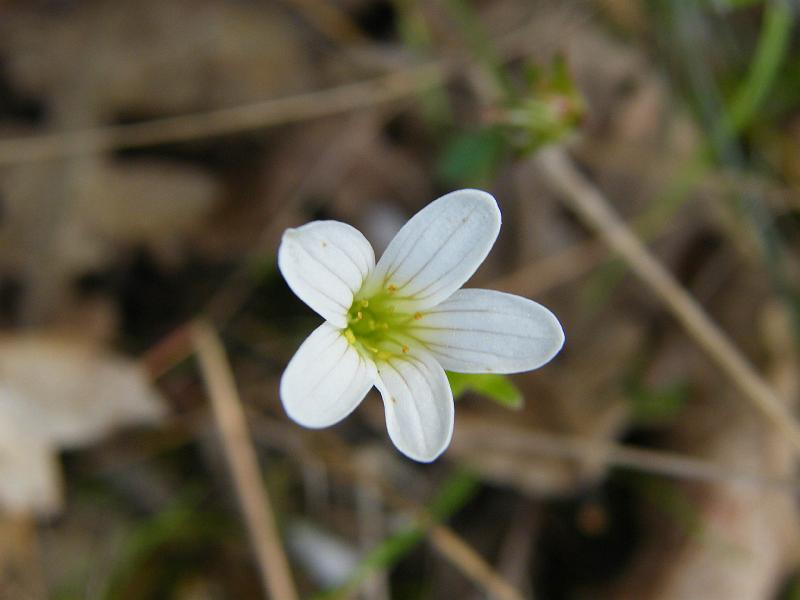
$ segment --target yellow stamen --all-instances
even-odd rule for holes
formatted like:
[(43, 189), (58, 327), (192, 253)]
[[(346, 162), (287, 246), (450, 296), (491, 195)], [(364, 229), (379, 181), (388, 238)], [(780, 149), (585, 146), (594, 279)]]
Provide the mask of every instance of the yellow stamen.
[(413, 316), (414, 320), (419, 320), (422, 318), (422, 314), (419, 312), (415, 312)]

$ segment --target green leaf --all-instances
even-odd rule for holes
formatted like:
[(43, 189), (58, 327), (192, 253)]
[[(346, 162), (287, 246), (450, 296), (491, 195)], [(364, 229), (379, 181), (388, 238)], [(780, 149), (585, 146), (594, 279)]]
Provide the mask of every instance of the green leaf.
[(439, 167), (440, 176), (447, 184), (482, 184), (489, 180), (506, 154), (507, 146), (505, 137), (501, 131), (496, 128), (488, 128), (459, 134), (448, 143), (440, 160)]
[(505, 376), (496, 374), (467, 374), (446, 372), (453, 394), (455, 399), (467, 392), (471, 391), (486, 397), (507, 408), (517, 410), (523, 406), (523, 395), (510, 379)]
[(778, 0), (774, 0), (767, 5), (757, 48), (748, 73), (728, 108), (729, 125), (736, 131), (740, 131), (748, 126), (756, 116), (773, 89), (779, 70), (788, 57), (791, 46), (791, 36), (794, 23), (793, 12), (788, 3)]

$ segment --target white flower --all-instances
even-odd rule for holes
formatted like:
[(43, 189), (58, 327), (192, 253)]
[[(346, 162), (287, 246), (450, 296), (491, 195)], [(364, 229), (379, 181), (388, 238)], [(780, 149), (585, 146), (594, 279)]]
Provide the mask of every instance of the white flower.
[(280, 395), (287, 414), (304, 427), (319, 428), (333, 425), (351, 413), (374, 385), (383, 398), (389, 436), (400, 452), (417, 461), (428, 462), (438, 457), (451, 442), (454, 420), (454, 401), (444, 370), (466, 373), (512, 373), (536, 369), (551, 360), (563, 346), (564, 334), (556, 317), (547, 308), (520, 296), (482, 289), (460, 289), (485, 259), (499, 232), (501, 219), (496, 200), (486, 192), (468, 189), (448, 193), (421, 210), (396, 235), (376, 266), (373, 248), (357, 229), (337, 221), (315, 221), (284, 233), (278, 254), (278, 266), (291, 289), (326, 321), (307, 338), (287, 366), (280, 383)]

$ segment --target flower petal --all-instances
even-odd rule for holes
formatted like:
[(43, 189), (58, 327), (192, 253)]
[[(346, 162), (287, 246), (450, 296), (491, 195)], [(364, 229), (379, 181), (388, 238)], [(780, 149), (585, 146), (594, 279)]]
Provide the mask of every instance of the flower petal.
[(535, 369), (550, 361), (564, 345), (564, 334), (559, 321), (547, 308), (527, 298), (496, 291), (477, 289), (462, 289), (434, 308), (424, 313), (411, 333), (428, 348), (445, 369), (465, 373), (513, 373)]
[(301, 425), (312, 428), (320, 428), (332, 425), (343, 419), (355, 409), (376, 381), (375, 365), (372, 361), (364, 358), (348, 343), (341, 331), (326, 322), (319, 327), (305, 340), (287, 366), (280, 383), (280, 397), (288, 416)]
[(377, 363), (378, 377), (376, 383), (384, 402), (388, 433), (398, 450), (413, 460), (424, 462), (434, 461), (447, 447), (452, 437), (454, 418), (454, 404), (451, 390), (444, 371), (431, 354), (421, 348), (415, 348), (410, 354)]
[(383, 287), (391, 289), (398, 299), (408, 298), (416, 301), (419, 308), (434, 306), (449, 296), (469, 279), (486, 257), (499, 232), (501, 217), (496, 201), (490, 194), (479, 190), (467, 189), (450, 193), (437, 199), (411, 218), (390, 243), (364, 288), (368, 297)]
[(335, 221), (315, 221), (294, 229), (287, 229), (283, 236), (278, 253), (278, 266), (289, 286), (297, 296), (324, 318), (339, 327), (345, 327), (347, 323), (346, 314), (352, 303), (354, 293), (358, 291), (375, 264), (374, 252), (370, 244), (359, 231), (349, 225)]

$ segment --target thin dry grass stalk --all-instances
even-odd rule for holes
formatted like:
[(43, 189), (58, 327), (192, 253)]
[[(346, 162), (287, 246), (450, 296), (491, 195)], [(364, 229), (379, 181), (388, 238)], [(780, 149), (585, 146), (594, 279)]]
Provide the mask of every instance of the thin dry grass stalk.
[(504, 600), (522, 600), (523, 596), (474, 549), (447, 525), (441, 523), (424, 507), (401, 492), (378, 470), (365, 468), (355, 457), (349, 447), (339, 442), (334, 443), (335, 435), (315, 436), (318, 445), (312, 447), (308, 445), (309, 434), (286, 428), (282, 422), (254, 411), (248, 413), (257, 441), (291, 454), (293, 458), (307, 464), (312, 461), (315, 465), (322, 461), (331, 474), (344, 479), (353, 484), (368, 485), (379, 494), (386, 505), (413, 518), (426, 533), (433, 548), (464, 575), (485, 591), (489, 597)]
[(648, 250), (613, 210), (601, 193), (575, 166), (562, 147), (556, 146), (540, 151), (535, 159), (550, 184), (561, 193), (563, 200), (626, 261), (634, 273), (650, 287), (697, 343), (752, 403), (792, 444), (796, 452), (800, 454), (800, 428), (783, 400), (778, 395), (692, 297)]
[(494, 598), (501, 600), (523, 600), (522, 594), (518, 591), (501, 575), (494, 570), (477, 552), (450, 529), (440, 525), (432, 525), (429, 530), (429, 539), (436, 550), (463, 573), (473, 581), (479, 584)]
[(354, 463), (350, 459), (342, 460), (340, 456), (328, 462), (329, 467), (355, 480), (369, 481), (382, 496), (386, 502), (402, 512), (410, 514), (426, 531), (430, 543), (437, 552), (469, 579), (486, 591), (489, 597), (501, 600), (523, 600), (523, 595), (500, 574), (472, 547), (446, 525), (440, 523), (423, 507), (402, 494), (381, 475), (342, 466)]
[(712, 483), (734, 483), (772, 491), (795, 494), (800, 490), (800, 480), (767, 475), (675, 452), (645, 448), (578, 436), (534, 430), (517, 426), (504, 425), (501, 429), (478, 415), (462, 413), (459, 418), (459, 434), (463, 444), (468, 444), (479, 452), (501, 451), (520, 460), (544, 456), (574, 461), (580, 463), (630, 469), (646, 473), (684, 480), (691, 480)]
[(268, 493), (263, 483), (254, 445), (248, 430), (244, 411), (240, 401), (231, 369), (222, 344), (215, 331), (205, 322), (195, 322), (192, 327), (192, 339), (199, 362), (201, 371), (211, 402), (214, 416), (222, 438), (223, 446), (257, 558), (266, 597), (276, 600), (297, 600), (298, 596), (293, 581), (289, 565), (280, 539)]
[[(398, 69), (374, 78), (301, 94), (223, 109), (150, 120), (144, 122), (15, 138), (0, 139), (0, 166), (29, 163), (68, 157), (103, 153), (108, 151), (182, 142), (232, 134), (329, 116), (401, 100), (442, 83), (449, 73), (444, 61), (431, 61), (423, 64)], [(284, 0), (304, 10), (304, 15), (333, 38), (348, 37), (356, 34), (333, 6), (320, 7), (307, 0)], [(517, 46), (523, 45), (525, 55), (530, 51), (530, 30), (536, 23), (533, 19), (497, 40), (501, 55), (508, 59), (522, 52)], [(584, 16), (567, 22), (570, 31), (588, 18)]]
[(526, 264), (506, 275), (492, 280), (487, 287), (525, 296), (536, 296), (574, 280), (587, 273), (608, 258), (606, 249), (594, 241), (588, 241), (575, 244), (554, 255), (545, 257)]
[(0, 166), (99, 153), (126, 148), (144, 147), (167, 143), (175, 143), (235, 133), (329, 116), (398, 100), (440, 83), (442, 78), (442, 65), (438, 62), (433, 62), (395, 71), (380, 77), (307, 93), (224, 109), (151, 120), (138, 123), (0, 140)]

